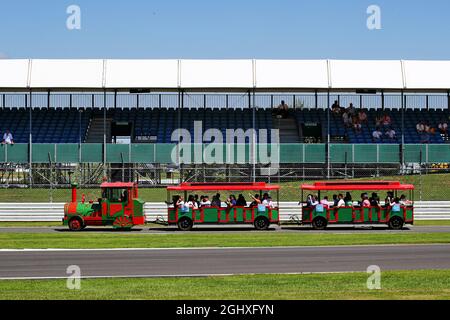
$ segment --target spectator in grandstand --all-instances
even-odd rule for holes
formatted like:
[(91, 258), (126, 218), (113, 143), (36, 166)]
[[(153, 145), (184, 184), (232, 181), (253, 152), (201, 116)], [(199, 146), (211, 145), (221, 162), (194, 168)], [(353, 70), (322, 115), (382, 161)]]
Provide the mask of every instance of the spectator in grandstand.
[(385, 134), (388, 138), (388, 140), (393, 141), (397, 140), (396, 139), (396, 133), (394, 129), (393, 128), (389, 128), (385, 133)]
[(391, 117), (386, 113), (385, 113), (382, 119), (382, 125), (385, 127), (389, 127), (391, 125), (392, 121)]
[(446, 121), (445, 120), (441, 121), (438, 125), (438, 128), (440, 133), (445, 135), (448, 134), (448, 125)]
[(360, 110), (358, 114), (358, 116), (360, 123), (366, 124), (368, 121), (368, 117), (366, 112), (364, 111), (366, 110)]
[(416, 126), (416, 130), (419, 134), (424, 132), (425, 130), (425, 125), (423, 121), (420, 121)]
[(362, 129), (362, 126), (360, 121), (358, 117), (356, 116), (354, 116), (353, 119), (352, 124), (353, 122), (353, 128), (355, 132), (356, 133), (360, 133)]
[(244, 207), (248, 204), (247, 203), (243, 195), (241, 194), (239, 194), (237, 199), (236, 206)]
[(332, 113), (338, 115), (340, 114), (342, 110), (337, 100), (333, 103), (332, 108)]
[(420, 135), (420, 142), (425, 144), (430, 142), (430, 135), (429, 133), (424, 131)]
[(348, 112), (346, 111), (345, 110), (342, 116), (344, 125), (344, 126), (348, 128), (352, 127), (352, 118)]
[(375, 120), (375, 126), (377, 127), (381, 127), (383, 118), (382, 116), (377, 116)]
[(381, 132), (379, 127), (377, 127), (373, 132), (372, 134), (373, 142), (378, 143), (376, 142), (381, 142), (383, 134), (381, 133), (383, 132)]
[(286, 104), (284, 100), (282, 100), (280, 105), (277, 108), (277, 112), (276, 114), (278, 118), (286, 118), (288, 115), (289, 106)]
[(353, 104), (354, 103), (350, 103), (348, 108), (346, 110), (351, 117), (355, 116), (356, 114), (356, 109)]
[(2, 144), (14, 144), (14, 141), (12, 133), (7, 129), (3, 136)]

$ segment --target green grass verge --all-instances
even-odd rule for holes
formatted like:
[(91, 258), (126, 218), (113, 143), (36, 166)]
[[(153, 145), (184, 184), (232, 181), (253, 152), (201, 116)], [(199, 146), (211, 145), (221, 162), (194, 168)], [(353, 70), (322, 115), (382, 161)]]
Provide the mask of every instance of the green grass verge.
[(95, 300), (100, 299), (110, 300), (141, 299), (151, 299), (175, 300), (182, 299), (249, 300), (280, 299), (284, 300), (335, 299), (361, 300), (368, 299), (450, 299), (450, 270), (427, 270), (425, 271), (395, 271), (382, 273), (380, 290), (368, 290), (366, 284), (368, 275), (364, 273), (283, 275), (254, 275), (219, 277), (189, 278), (172, 278), (90, 279), (82, 280), (80, 290), (67, 290), (65, 280), (8, 280), (0, 281), (0, 300), (22, 299), (26, 300), (67, 299)]
[(268, 232), (252, 233), (239, 232), (233, 233), (197, 233), (159, 234), (137, 234), (82, 232), (78, 233), (0, 233), (0, 249), (21, 249), (70, 248), (82, 249), (86, 248), (90, 249), (101, 248), (179, 248), (202, 247), (269, 247), (286, 246), (355, 245), (390, 244), (417, 244), (450, 243), (450, 233), (378, 233), (356, 234), (308, 233), (297, 232), (287, 233)]
[[(415, 200), (419, 200), (422, 195), (422, 200), (435, 201), (439, 200), (443, 201), (450, 198), (450, 174), (427, 174), (429, 175), (391, 176), (374, 178), (354, 179), (359, 181), (370, 180), (397, 180), (406, 183), (410, 183), (416, 185), (415, 196)], [(54, 202), (67, 202), (71, 197), (71, 193), (70, 189), (57, 189), (53, 190), (37, 188), (31, 189), (0, 189), (0, 202), (49, 202), (51, 197)], [(314, 182), (306, 180), (298, 180), (294, 182), (284, 182), (280, 183), (281, 188), (280, 193), (280, 201), (298, 201), (300, 197), (300, 192), (299, 188), (300, 184)], [(161, 202), (167, 199), (165, 188), (142, 188), (140, 191), (140, 197), (147, 202)], [(100, 194), (99, 188), (93, 189), (84, 189), (79, 191), (79, 195), (85, 193), (87, 199), (97, 199)], [(354, 192), (353, 199), (359, 199), (361, 192)], [(275, 178), (271, 183), (277, 183)]]

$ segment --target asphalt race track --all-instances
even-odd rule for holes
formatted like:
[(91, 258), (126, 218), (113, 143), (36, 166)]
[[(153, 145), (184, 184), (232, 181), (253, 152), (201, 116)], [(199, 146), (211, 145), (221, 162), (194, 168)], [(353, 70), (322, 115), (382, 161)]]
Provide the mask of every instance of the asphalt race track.
[[(450, 226), (408, 226), (399, 231), (390, 230), (386, 227), (382, 226), (370, 226), (330, 226), (324, 231), (316, 231), (307, 226), (271, 226), (269, 232), (294, 232), (317, 233), (406, 233), (450, 233)], [(125, 231), (115, 230), (111, 227), (89, 227), (82, 231), (83, 232), (125, 233), (132, 234), (147, 234), (151, 233), (160, 234), (165, 234), (182, 233), (175, 227), (148, 227), (136, 226), (130, 231)], [(242, 232), (261, 232), (256, 230), (251, 226), (246, 225), (232, 226), (222, 226), (220, 227), (203, 225), (205, 226), (195, 226), (191, 232), (196, 233), (216, 233), (221, 232), (225, 233)], [(67, 227), (0, 227), (0, 233), (70, 233)]]
[(123, 249), (101, 250), (24, 250), (0, 251), (0, 278), (65, 278), (67, 267), (71, 265), (78, 265), (81, 269), (81, 277), (147, 277), (170, 276), (193, 276), (247, 274), (329, 272), (366, 271), (369, 265), (378, 265), (382, 270), (443, 269), (450, 269), (450, 245), (385, 245), (379, 246), (315, 247), (269, 248), (234, 248), (212, 249)]

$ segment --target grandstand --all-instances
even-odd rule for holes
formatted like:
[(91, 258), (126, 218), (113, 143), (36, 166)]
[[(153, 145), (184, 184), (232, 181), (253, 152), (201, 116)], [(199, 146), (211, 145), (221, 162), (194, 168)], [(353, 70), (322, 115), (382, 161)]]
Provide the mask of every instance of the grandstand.
[[(143, 169), (174, 165), (177, 169), (190, 168), (183, 163), (174, 163), (169, 154), (175, 145), (170, 136), (175, 129), (185, 128), (194, 136), (194, 121), (202, 121), (203, 131), (213, 128), (219, 129), (225, 136), (226, 129), (278, 129), (280, 133), (281, 164), (285, 165), (287, 174), (306, 177), (305, 166), (314, 166), (314, 176), (345, 177), (338, 166), (351, 164), (355, 167), (367, 165), (386, 166), (398, 171), (410, 163), (450, 163), (450, 147), (447, 134), (436, 133), (425, 138), (416, 131), (416, 123), (426, 121), (435, 128), (440, 121), (449, 122), (450, 80), (444, 75), (450, 71), (450, 62), (444, 61), (258, 60), (1, 60), (0, 65), (0, 127), (2, 131), (9, 129), (14, 134), (15, 146), (1, 146), (0, 159), (4, 169), (13, 164), (29, 178), (22, 180), (12, 173), (2, 183), (11, 179), (32, 185), (36, 179), (32, 172), (46, 164), (49, 171), (54, 166), (81, 166), (99, 164), (102, 170), (92, 169), (105, 174), (111, 174), (111, 168), (130, 169), (138, 164), (140, 175)], [(359, 132), (344, 126), (342, 117), (331, 112), (331, 105), (335, 100), (344, 108), (352, 102), (357, 110), (365, 110), (368, 119)], [(376, 117), (388, 114), (392, 120), (390, 127), (397, 133), (396, 139), (383, 139), (374, 145), (372, 138)], [(258, 179), (255, 168), (260, 165), (255, 152), (259, 149), (247, 145), (246, 162), (237, 169), (244, 179)], [(277, 107), (283, 99), (289, 107), (289, 112), (282, 120), (277, 116)], [(130, 145), (118, 145), (118, 138), (128, 137)], [(54, 183), (68, 183), (65, 175)]]

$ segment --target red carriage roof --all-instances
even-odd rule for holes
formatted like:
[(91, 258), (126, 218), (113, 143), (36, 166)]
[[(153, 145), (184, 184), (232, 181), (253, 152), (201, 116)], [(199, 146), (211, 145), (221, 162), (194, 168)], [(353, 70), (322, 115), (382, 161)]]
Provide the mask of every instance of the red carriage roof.
[(409, 184), (402, 184), (397, 181), (361, 181), (357, 182), (353, 181), (341, 181), (339, 182), (317, 182), (312, 185), (305, 184), (301, 185), (301, 189), (306, 190), (320, 191), (321, 190), (334, 190), (338, 191), (363, 190), (363, 191), (370, 190), (413, 190), (415, 185)]
[(279, 190), (279, 185), (269, 185), (264, 182), (257, 182), (255, 183), (183, 183), (178, 186), (173, 186), (167, 187), (167, 190), (172, 191), (217, 191), (221, 190), (236, 191), (243, 190), (241, 191), (252, 190), (262, 190), (266, 191), (275, 190)]
[(127, 188), (134, 187), (135, 185), (135, 183), (131, 182), (103, 182), (100, 187), (103, 188)]

